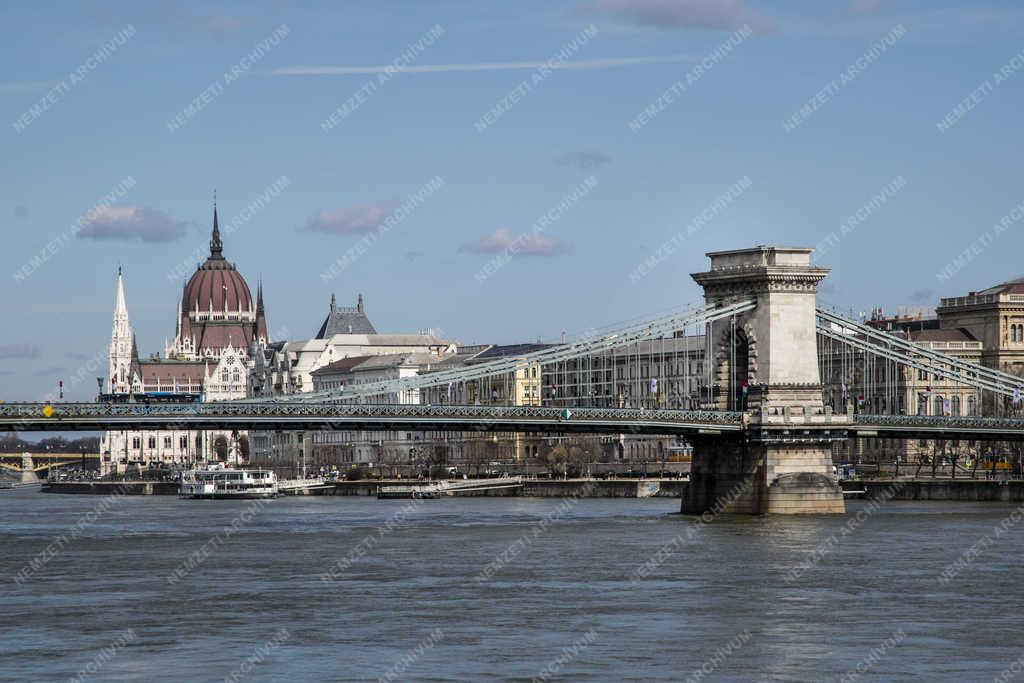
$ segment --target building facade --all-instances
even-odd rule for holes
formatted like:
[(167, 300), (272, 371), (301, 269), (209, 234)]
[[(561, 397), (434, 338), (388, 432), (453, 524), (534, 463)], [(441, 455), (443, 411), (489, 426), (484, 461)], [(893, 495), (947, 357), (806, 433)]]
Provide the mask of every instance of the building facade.
[[(340, 307), (332, 294), (327, 315), (312, 338), (267, 345), (259, 362), (263, 368), (252, 383), (261, 389), (253, 394), (260, 397), (285, 396), (337, 389), (342, 385), (409, 376), (455, 352), (456, 345), (426, 332), (411, 334), (379, 334), (367, 315), (361, 293), (354, 307)], [(384, 460), (397, 462), (417, 455), (418, 449), (414, 442), (423, 442), (423, 435), (371, 432), (318, 430), (310, 432), (278, 431), (252, 431), (250, 436), (254, 464), (271, 468), (285, 476), (292, 476), (297, 472), (311, 474), (349, 468), (352, 464), (369, 463), (376, 467)], [(406, 397), (379, 397), (382, 402), (419, 402), (419, 392), (410, 392)], [(349, 372), (362, 363), (367, 364), (357, 372)]]
[[(177, 308), (175, 338), (160, 352), (141, 358), (129, 319), (123, 274), (118, 272), (110, 349), (109, 370), (104, 399), (111, 401), (211, 401), (241, 399), (250, 395), (256, 356), (264, 356), (269, 342), (261, 283), (254, 298), (243, 276), (224, 256), (215, 206), (209, 256), (184, 286)], [(101, 442), (101, 472), (108, 475), (166, 465), (192, 466), (211, 461), (243, 462), (249, 455), (250, 445), (246, 433), (184, 429), (105, 432)]]

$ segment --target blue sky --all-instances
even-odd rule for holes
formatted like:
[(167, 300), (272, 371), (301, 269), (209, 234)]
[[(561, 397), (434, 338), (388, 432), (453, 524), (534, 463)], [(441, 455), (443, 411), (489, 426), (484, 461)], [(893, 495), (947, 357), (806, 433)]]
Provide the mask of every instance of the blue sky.
[[(116, 269), (123, 264), (131, 316), (142, 354), (158, 351), (174, 332), (175, 306), (184, 281), (168, 276), (208, 236), (214, 187), (223, 222), (238, 214), (283, 176), (288, 183), (225, 240), (225, 252), (253, 286), (263, 276), (270, 329), (308, 338), (323, 319), (332, 291), (347, 305), (361, 292), (378, 330), (401, 333), (431, 327), (464, 342), (549, 339), (687, 304), (700, 296), (688, 273), (705, 269), (707, 251), (773, 243), (823, 247), (817, 262), (833, 269), (821, 299), (846, 308), (917, 306), (1024, 275), (1019, 256), (1023, 221), (1012, 218), (998, 235), (992, 228), (1022, 202), (1019, 120), (1024, 82), (1024, 8), (1014, 2), (685, 0), (576, 0), (564, 2), (201, 3), (5, 4), (0, 15), (9, 30), (0, 49), (6, 69), (0, 80), (0, 212), (4, 232), (0, 399), (38, 398), (105, 349), (109, 337)], [(535, 236), (532, 226), (591, 175), (598, 182)], [(435, 177), (444, 183), (380, 234), (378, 226)], [(691, 222), (744, 177), (749, 185), (694, 230)], [(482, 281), (476, 275), (511, 242), (518, 253)], [(326, 283), (324, 273), (362, 240), (363, 251)], [(863, 208), (898, 177), (900, 187), (868, 211)], [(75, 399), (92, 395), (94, 378), (68, 392)], [(348, 102), (349, 111), (326, 130), (322, 124)], [(629, 127), (645, 109), (657, 112), (646, 125)], [(803, 107), (808, 115), (790, 130), (783, 124)], [(682, 232), (671, 255), (658, 249)], [(629, 277), (650, 257), (644, 277)], [(493, 123), (476, 126), (491, 111)]]

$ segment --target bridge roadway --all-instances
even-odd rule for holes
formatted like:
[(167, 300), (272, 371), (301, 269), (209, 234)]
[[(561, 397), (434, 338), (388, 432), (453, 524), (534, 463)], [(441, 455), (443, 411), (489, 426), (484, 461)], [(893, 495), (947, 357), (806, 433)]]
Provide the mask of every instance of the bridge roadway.
[(560, 408), (524, 406), (463, 406), (459, 405), (284, 403), (270, 401), (181, 404), (55, 403), (0, 403), (0, 431), (80, 431), (162, 429), (314, 430), (407, 430), (555, 433), (621, 433), (675, 435), (745, 433), (753, 439), (768, 438), (775, 440), (826, 436), (832, 440), (849, 436), (910, 439), (944, 439), (1024, 441), (1024, 418), (953, 417), (886, 415), (834, 415), (827, 419), (790, 419), (728, 411), (649, 410), (624, 408), (572, 408), (568, 418)]
[(693, 434), (743, 431), (743, 415), (738, 412), (585, 408), (573, 409), (567, 418), (562, 409), (526, 406), (443, 406), (388, 404), (345, 405), (318, 403), (279, 403), (270, 401), (180, 404), (55, 403), (0, 403), (0, 431), (42, 431), (176, 429), (299, 430), (395, 430), (580, 433)]
[(910, 439), (951, 439), (997, 441), (1024, 441), (1024, 418), (958, 417), (936, 416), (880, 415), (855, 415), (850, 430), (850, 436)]

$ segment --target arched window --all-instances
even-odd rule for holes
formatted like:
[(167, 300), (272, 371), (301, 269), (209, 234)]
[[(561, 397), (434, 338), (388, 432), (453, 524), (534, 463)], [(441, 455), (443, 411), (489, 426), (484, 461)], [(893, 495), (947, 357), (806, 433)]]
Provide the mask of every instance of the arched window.
[(936, 395), (934, 401), (934, 415), (941, 416), (946, 414), (944, 406), (944, 399), (942, 395)]
[(977, 413), (976, 399), (973, 395), (968, 398), (967, 404), (968, 416), (975, 416)]
[(950, 407), (950, 414), (957, 417), (961, 415), (961, 399), (959, 395), (955, 395), (951, 398)]

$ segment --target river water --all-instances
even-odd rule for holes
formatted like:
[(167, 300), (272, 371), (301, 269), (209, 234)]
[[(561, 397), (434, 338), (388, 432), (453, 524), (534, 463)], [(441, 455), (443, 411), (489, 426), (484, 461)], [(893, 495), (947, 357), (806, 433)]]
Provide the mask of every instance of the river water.
[[(411, 502), (339, 497), (286, 498), (264, 503), (180, 500), (169, 497), (64, 496), (20, 491), (0, 493), (0, 680), (193, 681), (552, 681), (987, 681), (1003, 673), (1024, 682), (1018, 660), (1024, 653), (1022, 527), (1012, 505), (889, 502), (873, 511), (852, 500), (846, 517), (721, 517), (707, 524), (677, 514), (678, 499), (449, 499)], [(971, 547), (980, 554), (959, 571), (949, 566)]]

